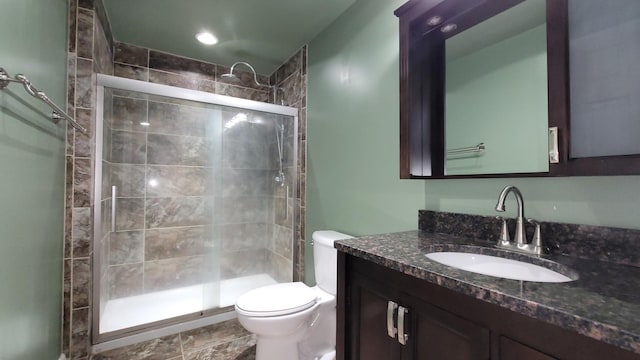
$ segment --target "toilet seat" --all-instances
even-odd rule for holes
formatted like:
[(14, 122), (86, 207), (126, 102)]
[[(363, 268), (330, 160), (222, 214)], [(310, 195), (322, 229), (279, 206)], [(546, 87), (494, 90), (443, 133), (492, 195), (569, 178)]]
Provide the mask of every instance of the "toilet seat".
[(295, 313), (309, 308), (317, 302), (317, 294), (313, 289), (301, 282), (292, 282), (266, 286), (252, 290), (242, 295), (237, 299), (236, 306), (236, 310), (243, 313), (248, 316), (257, 317), (280, 316)]

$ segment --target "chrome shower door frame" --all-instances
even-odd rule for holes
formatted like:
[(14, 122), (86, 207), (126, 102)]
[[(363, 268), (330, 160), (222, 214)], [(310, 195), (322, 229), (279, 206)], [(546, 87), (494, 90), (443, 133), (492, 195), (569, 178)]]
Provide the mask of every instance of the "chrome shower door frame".
[[(93, 345), (115, 340), (126, 336), (133, 335), (139, 336), (147, 332), (156, 336), (163, 336), (162, 329), (170, 326), (174, 329), (180, 328), (180, 324), (187, 322), (196, 323), (204, 318), (217, 316), (222, 321), (229, 319), (225, 314), (233, 310), (232, 306), (208, 310), (110, 332), (100, 335), (100, 319), (101, 307), (100, 303), (102, 258), (101, 260), (101, 246), (95, 246), (95, 242), (102, 239), (96, 239), (96, 234), (101, 234), (102, 218), (101, 200), (102, 196), (102, 162), (105, 88), (137, 92), (145, 94), (161, 96), (184, 100), (256, 111), (292, 117), (294, 122), (293, 159), (294, 175), (292, 181), (292, 194), (297, 194), (298, 173), (297, 169), (298, 159), (298, 109), (294, 108), (199, 91), (100, 74), (97, 74), (97, 81), (95, 127), (95, 144), (93, 224), (93, 234), (94, 250), (92, 256), (92, 310), (91, 341)], [(294, 259), (296, 215), (293, 215), (293, 234), (290, 258)], [(297, 208), (294, 197), (293, 210)], [(292, 277), (296, 267), (295, 263), (292, 269)]]

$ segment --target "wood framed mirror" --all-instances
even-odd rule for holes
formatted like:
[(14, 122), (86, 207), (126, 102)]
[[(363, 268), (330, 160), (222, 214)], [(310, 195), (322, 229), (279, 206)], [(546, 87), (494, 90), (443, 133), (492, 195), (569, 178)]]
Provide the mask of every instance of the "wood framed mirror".
[[(634, 99), (640, 97), (640, 77), (636, 64), (640, 62), (640, 50), (633, 38), (640, 35), (640, 4), (599, 5), (597, 0), (412, 0), (396, 11), (400, 23), (400, 177), (422, 179), (496, 177), (623, 175), (640, 174), (640, 107)], [(622, 54), (622, 60), (612, 55), (614, 50)], [(628, 45), (621, 48), (621, 41)]]

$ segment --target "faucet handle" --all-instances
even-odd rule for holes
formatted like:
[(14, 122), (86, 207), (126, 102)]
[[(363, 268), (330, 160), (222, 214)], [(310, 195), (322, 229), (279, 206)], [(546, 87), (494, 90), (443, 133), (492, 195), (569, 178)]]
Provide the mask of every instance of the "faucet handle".
[(496, 219), (501, 220), (502, 222), (499, 240), (498, 245), (509, 245), (510, 243), (510, 238), (506, 219), (500, 216), (496, 216)]
[(533, 219), (527, 218), (527, 222), (533, 225), (535, 225), (535, 229), (531, 243), (533, 245), (535, 253), (539, 255), (541, 254), (548, 253), (547, 249), (543, 247), (541, 235), (541, 227), (539, 222)]

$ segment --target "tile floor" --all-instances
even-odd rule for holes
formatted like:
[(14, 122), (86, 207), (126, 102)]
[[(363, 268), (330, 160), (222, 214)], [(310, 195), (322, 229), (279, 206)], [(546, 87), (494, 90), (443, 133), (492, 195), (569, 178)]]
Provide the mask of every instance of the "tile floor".
[(255, 337), (249, 333), (234, 319), (228, 321), (143, 342), (93, 355), (92, 360), (255, 360)]

